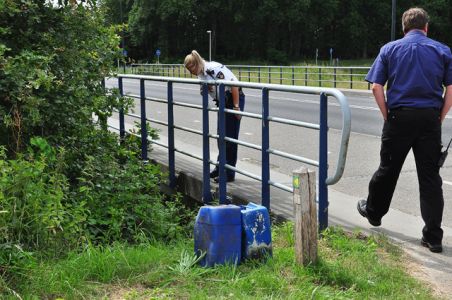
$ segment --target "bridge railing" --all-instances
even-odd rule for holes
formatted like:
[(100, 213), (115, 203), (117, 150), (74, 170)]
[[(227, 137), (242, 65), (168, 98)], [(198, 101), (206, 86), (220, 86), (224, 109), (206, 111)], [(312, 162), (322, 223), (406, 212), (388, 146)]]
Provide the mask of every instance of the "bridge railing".
[[(171, 77), (162, 77), (120, 74), (117, 79), (120, 95), (126, 95), (123, 83), (124, 79), (139, 81), (140, 95), (127, 93), (127, 96), (140, 99), (141, 115), (125, 114), (123, 110), (119, 110), (119, 128), (112, 127), (119, 131), (121, 137), (126, 136), (124, 115), (141, 120), (142, 159), (148, 160), (148, 141), (168, 149), (169, 179), (169, 185), (175, 187), (175, 152), (203, 161), (203, 201), (208, 204), (212, 199), (209, 174), (211, 164), (219, 166), (219, 203), (227, 203), (227, 193), (226, 169), (232, 170), (243, 175), (261, 182), (261, 194), (262, 204), (270, 209), (270, 185), (293, 194), (293, 187), (272, 180), (270, 169), (270, 155), (275, 155), (317, 167), (319, 171), (318, 184), (319, 226), (321, 230), (328, 226), (328, 186), (338, 182), (344, 171), (351, 124), (351, 118), (350, 111), (346, 97), (337, 89), (325, 88), (303, 87), (218, 80), (203, 81), (196, 79), (186, 79)], [(319, 131), (319, 138), (318, 161), (270, 147), (270, 123), (280, 123)], [(318, 124), (310, 123), (273, 116), (269, 114), (269, 94), (274, 91), (318, 95), (320, 111)], [(225, 113), (238, 114), (245, 117), (262, 120), (261, 125), (262, 144), (258, 145), (225, 136)], [(328, 177), (328, 109), (327, 103), (329, 95), (338, 101), (342, 114), (342, 125), (339, 152), (336, 168), (332, 176)], [(262, 115), (244, 111), (240, 112), (225, 108), (225, 86), (234, 86), (251, 89), (261, 90)], [(237, 168), (226, 164), (225, 142), (237, 143), (239, 145), (261, 151), (261, 174), (254, 174), (247, 170)], [(189, 109), (202, 110), (202, 131), (176, 125), (174, 118), (174, 106), (180, 106)], [(188, 132), (202, 136), (202, 143), (203, 155), (199, 156), (175, 147), (175, 129)], [(201, 85), (202, 106), (178, 101), (173, 96), (173, 83)], [(167, 122), (148, 118), (146, 114), (146, 105), (148, 101), (166, 104), (168, 113)], [(146, 96), (146, 81), (167, 82), (167, 99), (162, 99)], [(154, 123), (166, 126), (168, 139), (167, 144), (149, 138), (146, 126), (147, 122)], [(208, 85), (216, 85), (219, 90), (219, 107), (209, 107), (208, 90)], [(218, 112), (219, 131), (217, 135), (209, 133), (209, 111)], [(210, 160), (210, 142), (211, 138), (218, 139), (219, 151), (219, 162)]]
[[(363, 67), (321, 66), (263, 66), (241, 65), (227, 65), (230, 70), (238, 77), (239, 81), (261, 83), (280, 84), (298, 86), (312, 86), (351, 89), (370, 89), (370, 84), (364, 81), (365, 76), (370, 68), (368, 67)], [(132, 74), (189, 78), (194, 77), (186, 70), (182, 64), (131, 64), (128, 68)]]

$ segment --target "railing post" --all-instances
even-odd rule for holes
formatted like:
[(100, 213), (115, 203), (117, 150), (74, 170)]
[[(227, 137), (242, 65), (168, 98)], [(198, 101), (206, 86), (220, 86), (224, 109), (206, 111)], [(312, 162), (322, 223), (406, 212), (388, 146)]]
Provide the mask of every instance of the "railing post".
[(241, 81), (241, 69), (239, 66), (239, 81)]
[(337, 75), (337, 68), (334, 68), (334, 88), (336, 88), (336, 87), (337, 83), (336, 85)]
[(308, 84), (307, 81), (308, 83), (308, 69), (306, 66), (305, 71), (305, 86), (309, 85)]
[(353, 74), (352, 76), (353, 72), (352, 74), (352, 68), (350, 68), (350, 89), (353, 89)]
[(203, 201), (206, 205), (211, 202), (212, 195), (210, 191), (210, 151), (209, 130), (209, 119), (208, 100), (209, 102), (208, 95), (208, 85), (203, 83), (202, 88), (203, 121)]
[(261, 69), (262, 68), (258, 67), (258, 81), (260, 84), (261, 80)]
[(319, 231), (325, 230), (328, 226), (328, 188), (326, 184), (326, 180), (328, 175), (328, 148), (327, 143), (328, 139), (327, 104), (328, 99), (325, 93), (321, 93), (320, 98), (320, 125), (319, 158), (319, 225)]
[(226, 171), (225, 167), (226, 161), (226, 153), (225, 130), (225, 119), (226, 121), (225, 112), (225, 88), (224, 84), (219, 84), (219, 93), (220, 97), (219, 101), (218, 122), (218, 132), (219, 138), (218, 142), (219, 154), (219, 204), (227, 204), (226, 185)]
[(271, 67), (269, 67), (268, 70), (268, 83), (271, 83)]
[(321, 87), (322, 83), (322, 79), (321, 68), (319, 68), (319, 74), (318, 72), (319, 76), (319, 87)]
[(295, 73), (294, 70), (295, 72), (293, 65), (292, 68), (292, 85), (295, 85)]
[(168, 82), (167, 98), (168, 106), (168, 113), (167, 111), (168, 117), (168, 150), (169, 184), (170, 189), (175, 187), (175, 154), (174, 131), (174, 123), (173, 100), (173, 82)]
[(248, 66), (248, 82), (251, 82), (251, 68), (252, 67)]
[(269, 186), (270, 175), (269, 149), (269, 119), (268, 121), (269, 113), (269, 92), (267, 88), (263, 88), (262, 91), (262, 154), (262, 186), (261, 191), (262, 189), (261, 197), (262, 195), (262, 205), (269, 209), (270, 209), (270, 184)]
[[(124, 109), (123, 104), (122, 104), (119, 110), (119, 124), (120, 142), (122, 143), (125, 137), (125, 128)], [(122, 77), (118, 77), (118, 85), (120, 96), (122, 97), (124, 96), (123, 85), (123, 79)], [(122, 103), (123, 103), (122, 99), (121, 102)]]
[(280, 69), (280, 84), (282, 85), (283, 79), (282, 75), (283, 77), (282, 71), (283, 73), (282, 69), (283, 70), (281, 66)]
[(146, 111), (146, 107), (145, 86), (145, 81), (144, 79), (140, 79), (140, 95), (141, 127), (141, 157), (143, 161), (147, 161), (148, 159), (148, 142), (147, 138), (148, 136), (147, 132)]

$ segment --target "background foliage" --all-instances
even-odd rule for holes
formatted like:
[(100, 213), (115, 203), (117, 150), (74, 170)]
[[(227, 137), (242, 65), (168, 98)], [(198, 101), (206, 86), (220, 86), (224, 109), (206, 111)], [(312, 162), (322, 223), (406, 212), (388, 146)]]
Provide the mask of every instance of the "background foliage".
[[(208, 56), (209, 35), (205, 31), (212, 30), (213, 45), (212, 50), (214, 59), (222, 61), (241, 60), (257, 60), (280, 63), (284, 63), (288, 60), (314, 59), (317, 48), (319, 52), (319, 59), (329, 60), (329, 49), (333, 47), (333, 57), (343, 59), (371, 58), (375, 56), (382, 45), (390, 40), (391, 24), (391, 0), (380, 1), (366, 0), (240, 0), (216, 1), (194, 0), (102, 0), (104, 8), (108, 10), (108, 21), (113, 24), (128, 23), (128, 31), (124, 32), (125, 46), (130, 56), (136, 60), (155, 61), (154, 53), (158, 47), (163, 52), (160, 61), (175, 63), (182, 61), (184, 56), (193, 49), (197, 49), (204, 57)], [(452, 44), (452, 37), (449, 33), (452, 29), (450, 19), (452, 8), (450, 1), (442, 0), (397, 0), (396, 38), (402, 37), (401, 14), (410, 7), (417, 6), (425, 8), (431, 17), (429, 36), (448, 44)]]

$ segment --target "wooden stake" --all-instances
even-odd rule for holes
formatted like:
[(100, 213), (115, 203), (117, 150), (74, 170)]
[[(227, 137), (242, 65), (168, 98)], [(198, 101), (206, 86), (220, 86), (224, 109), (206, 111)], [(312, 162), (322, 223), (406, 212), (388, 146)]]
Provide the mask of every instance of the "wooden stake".
[(293, 195), (295, 219), (294, 234), (295, 232), (295, 254), (297, 262), (305, 266), (311, 263), (316, 263), (317, 259), (317, 236), (318, 232), (317, 225), (316, 192), (316, 172), (302, 167), (303, 168), (293, 171), (293, 185), (294, 191)]

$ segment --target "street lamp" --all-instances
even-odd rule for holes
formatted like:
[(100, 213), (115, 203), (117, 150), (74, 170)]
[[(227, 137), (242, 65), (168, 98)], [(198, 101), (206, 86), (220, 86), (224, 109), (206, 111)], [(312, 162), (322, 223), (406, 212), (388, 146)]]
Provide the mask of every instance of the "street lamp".
[(209, 61), (211, 61), (211, 35), (212, 31), (211, 30), (207, 30), (207, 32), (209, 35)]
[[(126, 54), (125, 46), (125, 42), (124, 35), (125, 35), (123, 23), (123, 13), (122, 4), (122, 0), (119, 1), (120, 7), (120, 21), (122, 28), (121, 40), (122, 48), (122, 54), (124, 57), (124, 62), (123, 69), (125, 74), (126, 72), (126, 63), (125, 52)], [(118, 63), (119, 65), (119, 60)]]
[(392, 0), (392, 13), (391, 30), (391, 41), (394, 41), (395, 39), (395, 28), (396, 10), (396, 0)]

